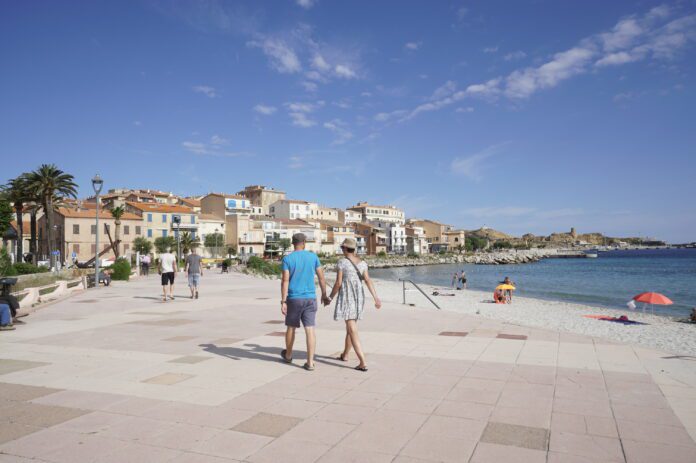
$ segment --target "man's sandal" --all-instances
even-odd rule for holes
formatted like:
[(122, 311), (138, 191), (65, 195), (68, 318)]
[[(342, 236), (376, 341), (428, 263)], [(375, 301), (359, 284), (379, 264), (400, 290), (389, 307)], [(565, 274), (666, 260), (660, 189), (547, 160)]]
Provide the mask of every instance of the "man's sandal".
[(282, 359), (285, 363), (292, 363), (293, 358), (287, 359), (286, 356), (287, 351), (284, 349), (283, 349), (280, 354), (280, 355)]

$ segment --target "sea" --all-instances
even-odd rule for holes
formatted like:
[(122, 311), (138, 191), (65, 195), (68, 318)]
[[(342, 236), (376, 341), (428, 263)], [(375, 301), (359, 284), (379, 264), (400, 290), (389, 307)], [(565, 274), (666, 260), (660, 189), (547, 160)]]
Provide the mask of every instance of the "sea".
[[(628, 314), (627, 302), (641, 292), (651, 291), (663, 294), (673, 301), (673, 306), (653, 306), (655, 314), (679, 318), (687, 317), (696, 304), (696, 249), (669, 249), (619, 250), (599, 253), (597, 258), (545, 259), (535, 263), (503, 265), (450, 264), (380, 269), (370, 269), (370, 276), (388, 280), (409, 279), (415, 282), (442, 287), (450, 287), (454, 272), (466, 271), (469, 288), (491, 292), (505, 277), (509, 277), (516, 285), (515, 295), (551, 300), (558, 300), (618, 310)], [(643, 310), (643, 304), (637, 303), (637, 310)]]

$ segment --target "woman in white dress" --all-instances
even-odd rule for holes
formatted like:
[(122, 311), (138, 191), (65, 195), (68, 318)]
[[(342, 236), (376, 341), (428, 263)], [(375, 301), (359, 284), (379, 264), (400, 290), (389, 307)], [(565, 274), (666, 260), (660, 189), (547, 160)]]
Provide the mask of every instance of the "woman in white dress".
[(367, 371), (365, 357), (361, 347), (357, 329), (357, 323), (362, 317), (365, 301), (364, 281), (373, 297), (376, 309), (381, 309), (381, 302), (377, 294), (372, 281), (369, 277), (367, 264), (355, 255), (356, 241), (348, 237), (341, 245), (344, 257), (338, 261), (336, 281), (329, 297), (329, 304), (337, 295), (334, 316), (335, 321), (344, 320), (346, 325), (346, 334), (344, 350), (338, 359), (342, 361), (347, 361), (351, 348), (354, 349), (360, 363), (355, 369), (362, 371)]

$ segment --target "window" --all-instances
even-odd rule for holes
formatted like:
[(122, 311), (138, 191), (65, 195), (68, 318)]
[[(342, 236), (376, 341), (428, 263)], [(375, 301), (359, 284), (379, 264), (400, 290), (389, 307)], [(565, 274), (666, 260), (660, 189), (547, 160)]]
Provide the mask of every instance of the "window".
[(128, 251), (130, 249), (130, 245), (128, 244), (124, 244), (124, 251)]
[(141, 226), (136, 226), (135, 229), (135, 233), (136, 235), (140, 235), (141, 233)]
[(190, 220), (191, 220), (191, 224), (195, 224), (196, 223), (195, 218), (195, 216), (193, 215), (191, 215)]
[(80, 233), (80, 229), (79, 224), (73, 224), (73, 234), (77, 234), (76, 235)]
[(130, 233), (130, 227), (127, 225), (125, 225), (124, 228), (124, 235), (129, 235)]
[(73, 244), (73, 252), (76, 252), (74, 253), (79, 254), (80, 250), (80, 248), (79, 244)]
[(167, 216), (166, 214), (162, 214), (162, 221), (163, 223), (167, 223)]
[(97, 245), (93, 244), (91, 246), (91, 252), (93, 255), (96, 251), (96, 246)]
[(150, 213), (148, 213), (147, 216), (147, 220), (148, 222), (152, 222), (153, 218), (152, 214)]
[(152, 238), (153, 234), (152, 231), (153, 233), (152, 229), (148, 229), (147, 232), (147, 236), (148, 238)]
[(105, 232), (110, 232), (110, 225), (108, 224), (104, 224), (104, 228)]
[(167, 230), (162, 230), (162, 237), (167, 237)]
[(97, 228), (96, 225), (91, 225), (90, 228), (91, 226), (90, 230), (91, 228), (91, 234), (93, 235), (97, 234), (96, 233)]

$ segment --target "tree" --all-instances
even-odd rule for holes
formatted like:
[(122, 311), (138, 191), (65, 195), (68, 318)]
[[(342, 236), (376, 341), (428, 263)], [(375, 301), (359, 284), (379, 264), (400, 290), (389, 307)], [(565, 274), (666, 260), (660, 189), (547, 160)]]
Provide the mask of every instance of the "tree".
[(4, 237), (6, 231), (10, 228), (13, 217), (13, 211), (9, 201), (6, 198), (0, 197), (0, 238)]
[(26, 205), (34, 199), (27, 187), (27, 174), (23, 174), (8, 181), (7, 185), (3, 188), (7, 199), (14, 207), (16, 216), (17, 228), (17, 235), (18, 235), (16, 247), (16, 262), (23, 262), (23, 236), (24, 232), (23, 227), (23, 214)]
[(150, 253), (152, 249), (153, 245), (151, 241), (144, 237), (136, 237), (133, 243), (134, 250), (142, 255), (145, 255)]
[(160, 237), (156, 238), (154, 242), (154, 246), (158, 253), (160, 254), (168, 252), (176, 246), (176, 242), (173, 236), (167, 236), (165, 237)]
[(193, 237), (188, 231), (184, 231), (181, 235), (180, 242), (181, 248), (184, 254), (188, 254), (191, 249), (198, 248), (200, 245), (200, 241), (198, 237)]
[(225, 243), (225, 235), (218, 233), (212, 233), (206, 235), (204, 241), (204, 246), (207, 248), (215, 248), (215, 255), (217, 256), (220, 246), (223, 246)]
[(54, 218), (53, 213), (55, 208), (62, 204), (63, 198), (77, 198), (77, 186), (72, 175), (66, 173), (53, 164), (42, 164), (38, 169), (28, 174), (28, 188), (34, 191), (38, 198), (46, 217), (47, 227), (48, 250), (50, 254), (51, 269), (55, 267), (56, 261), (51, 248), (54, 242), (54, 233), (53, 226)]
[(120, 220), (126, 211), (124, 206), (118, 206), (110, 208), (110, 213), (115, 220), (115, 234), (114, 251), (115, 257), (117, 260), (120, 256), (120, 232), (121, 220)]
[(228, 257), (231, 258), (232, 256), (237, 254), (237, 249), (235, 246), (229, 245), (226, 250), (227, 252)]
[(291, 247), (291, 240), (288, 238), (281, 238), (278, 243), (279, 246), (282, 252), (282, 255), (285, 255), (286, 251)]
[(468, 251), (475, 251), (481, 249), (485, 249), (487, 243), (485, 239), (473, 236), (467, 236), (465, 239), (465, 246)]
[(461, 244), (459, 244), (455, 246), (455, 250), (461, 255), (465, 249), (465, 246)]

